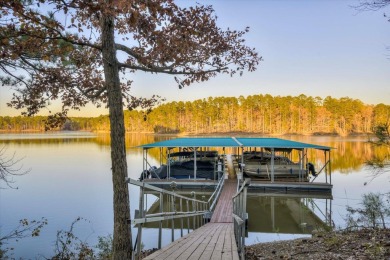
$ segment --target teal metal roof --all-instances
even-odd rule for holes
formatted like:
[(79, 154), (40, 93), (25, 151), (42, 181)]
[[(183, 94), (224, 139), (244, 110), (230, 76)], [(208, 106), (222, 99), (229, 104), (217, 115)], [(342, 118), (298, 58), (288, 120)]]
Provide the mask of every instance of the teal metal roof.
[(308, 148), (324, 150), (328, 150), (333, 149), (330, 147), (317, 145), (276, 138), (245, 138), (223, 137), (207, 137), (203, 138), (179, 138), (143, 145), (139, 146), (146, 149), (157, 147), (166, 147), (170, 148), (179, 147), (241, 147), (252, 147), (275, 148), (282, 148), (301, 149)]
[(237, 138), (238, 141), (245, 147), (253, 147), (274, 148), (284, 148), (299, 149), (310, 148), (324, 150), (329, 150), (332, 148), (330, 147), (317, 145), (305, 143), (294, 141), (284, 139), (274, 138)]
[(211, 138), (208, 137), (204, 138), (179, 138), (158, 142), (149, 144), (141, 145), (140, 147), (146, 148), (161, 147), (239, 147), (240, 145), (231, 138)]

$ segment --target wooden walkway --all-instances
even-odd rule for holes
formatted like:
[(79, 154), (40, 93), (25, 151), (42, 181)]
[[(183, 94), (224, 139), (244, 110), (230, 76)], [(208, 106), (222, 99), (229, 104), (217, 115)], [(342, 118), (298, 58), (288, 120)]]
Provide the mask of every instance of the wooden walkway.
[(235, 193), (236, 193), (237, 189), (237, 180), (225, 180), (224, 186), (222, 190), (221, 194), (210, 222), (213, 223), (231, 223), (233, 222), (232, 217), (233, 207), (232, 198)]
[(145, 258), (143, 259), (178, 259), (182, 260), (189, 259), (193, 260), (197, 259), (239, 260), (237, 248), (234, 235), (232, 216), (233, 205), (232, 204), (232, 197), (236, 192), (237, 186), (237, 180), (231, 179), (233, 180), (226, 180), (216, 207), (211, 220), (211, 222), (195, 230)]
[(208, 223), (174, 242), (143, 259), (179, 259), (183, 260), (188, 259), (194, 260), (197, 259), (219, 259), (223, 260), (228, 259), (235, 260), (239, 259), (234, 236), (233, 225), (232, 223)]

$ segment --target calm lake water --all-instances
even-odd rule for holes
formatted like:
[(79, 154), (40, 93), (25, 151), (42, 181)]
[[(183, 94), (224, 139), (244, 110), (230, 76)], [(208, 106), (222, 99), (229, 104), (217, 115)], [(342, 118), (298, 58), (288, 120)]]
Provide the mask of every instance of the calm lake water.
[[(61, 132), (59, 133), (31, 134), (0, 134), (0, 147), (5, 146), (9, 157), (16, 153), (16, 158), (22, 158), (23, 169), (32, 169), (27, 175), (14, 178), (14, 186), (19, 189), (0, 189), (0, 237), (5, 235), (11, 230), (18, 226), (19, 220), (25, 218), (38, 220), (43, 217), (48, 220), (48, 225), (44, 227), (40, 236), (33, 238), (25, 238), (17, 242), (9, 241), (8, 247), (14, 247), (14, 257), (26, 259), (44, 259), (54, 255), (54, 249), (57, 230), (68, 230), (72, 222), (78, 217), (84, 218), (75, 225), (75, 232), (78, 237), (92, 246), (97, 245), (97, 237), (112, 234), (113, 222), (111, 169), (109, 139), (108, 135), (98, 135), (76, 132)], [(365, 137), (344, 138), (334, 137), (319, 137), (285, 136), (281, 138), (328, 146), (336, 148), (332, 153), (332, 168), (333, 200), (317, 198), (304, 198), (272, 196), (260, 196), (253, 194), (248, 197), (249, 226), (247, 244), (277, 240), (289, 239), (310, 235), (309, 226), (317, 226), (319, 219), (325, 219), (323, 214), (331, 205), (332, 213), (331, 217), (336, 227), (345, 227), (346, 205), (358, 207), (363, 194), (370, 192), (389, 192), (390, 175), (383, 175), (373, 179), (371, 170), (364, 166), (364, 162), (374, 156), (384, 157), (390, 153), (389, 149), (374, 147), (367, 143)], [(130, 177), (137, 180), (142, 170), (142, 150), (135, 146), (171, 138), (151, 135), (129, 134), (127, 138), (127, 158)], [(156, 228), (145, 228), (143, 235), (145, 248), (157, 247)], [(131, 198), (130, 202), (132, 218), (138, 206), (139, 189), (130, 185)], [(308, 154), (318, 167), (322, 165), (321, 156), (317, 154)], [(157, 154), (152, 153), (148, 160), (157, 166)], [(170, 229), (164, 229), (165, 244), (169, 243)], [(156, 199), (153, 195), (149, 195), (149, 207)], [(324, 181), (323, 176), (319, 176), (318, 181)], [(176, 230), (177, 238), (181, 230)], [(133, 236), (137, 235), (134, 229)], [(304, 208), (313, 210), (309, 212)]]

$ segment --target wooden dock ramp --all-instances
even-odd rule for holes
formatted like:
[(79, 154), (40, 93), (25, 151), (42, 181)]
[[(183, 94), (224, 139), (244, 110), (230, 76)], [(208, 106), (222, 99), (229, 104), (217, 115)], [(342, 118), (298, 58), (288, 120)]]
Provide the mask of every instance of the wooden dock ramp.
[(236, 193), (237, 189), (237, 180), (233, 180), (228, 179), (230, 180), (225, 180), (224, 186), (222, 190), (221, 194), (210, 222), (213, 223), (233, 223), (232, 215), (233, 209), (232, 196)]
[(210, 222), (166, 246), (145, 258), (143, 259), (178, 259), (182, 260), (187, 259), (203, 259), (238, 260), (239, 257), (235, 240), (233, 227), (232, 216), (233, 205), (232, 204), (232, 197), (235, 193), (237, 188), (237, 180), (226, 180), (221, 194), (211, 220)]

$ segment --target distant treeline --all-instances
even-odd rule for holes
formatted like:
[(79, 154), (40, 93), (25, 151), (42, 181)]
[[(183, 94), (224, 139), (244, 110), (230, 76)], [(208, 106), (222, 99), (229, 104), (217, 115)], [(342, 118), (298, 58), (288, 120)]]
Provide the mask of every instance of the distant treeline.
[[(346, 97), (338, 99), (329, 96), (324, 98), (301, 95), (295, 97), (289, 96), (283, 97), (279, 96), (275, 97), (268, 95), (254, 95), (246, 97), (217, 97), (184, 102), (170, 102), (159, 106), (146, 116), (143, 111), (125, 111), (125, 121), (127, 132), (179, 133), (183, 132), (199, 134), (206, 133), (239, 132), (270, 134), (334, 134), (345, 135), (357, 133), (370, 133), (375, 125), (385, 123), (390, 119), (390, 105), (381, 104), (373, 105), (368, 105), (359, 100)], [(43, 131), (45, 117), (40, 116), (30, 117), (6, 117), (0, 117), (0, 130), (17, 131), (28, 130)], [(84, 117), (69, 118), (63, 126), (61, 130), (109, 131), (109, 124), (108, 115), (90, 118)]]

